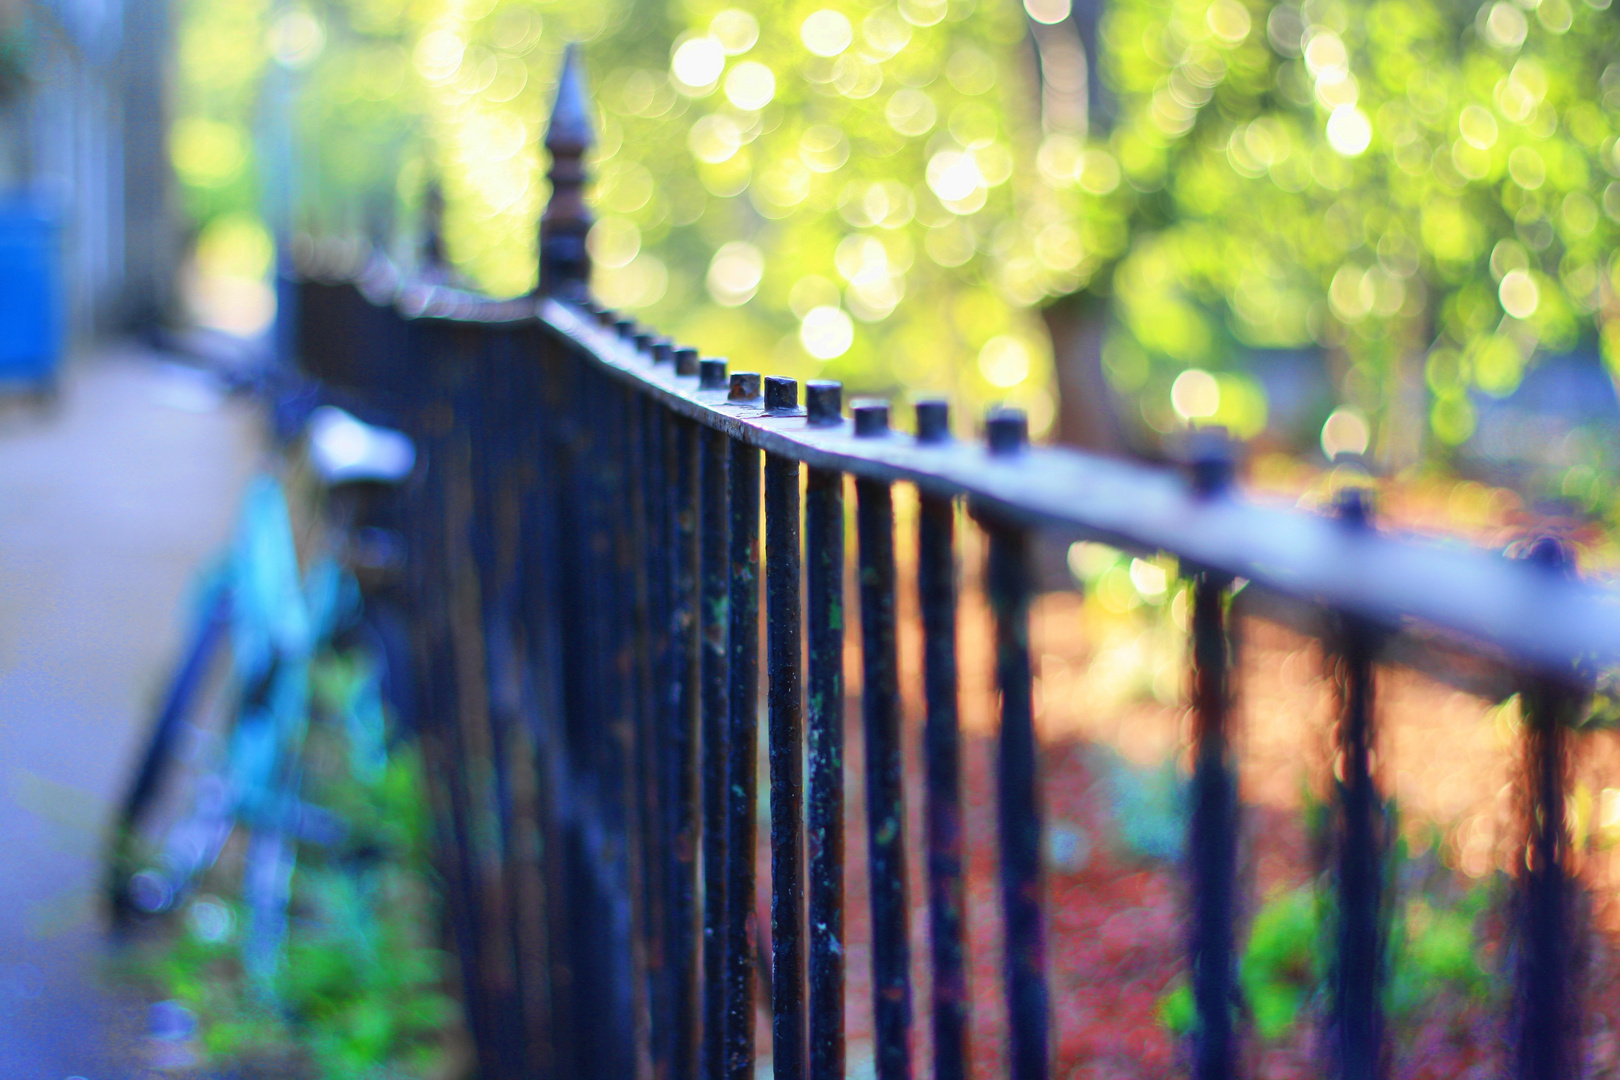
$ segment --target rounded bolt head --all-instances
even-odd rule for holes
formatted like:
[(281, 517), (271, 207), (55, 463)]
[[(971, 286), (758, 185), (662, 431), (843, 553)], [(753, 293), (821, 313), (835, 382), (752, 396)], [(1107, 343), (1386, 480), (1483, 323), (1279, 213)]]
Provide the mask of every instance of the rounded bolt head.
[(928, 399), (917, 402), (914, 407), (916, 427), (916, 438), (919, 443), (930, 444), (944, 442), (950, 440), (949, 413), (949, 403), (942, 399)]
[(616, 328), (618, 337), (622, 339), (630, 339), (635, 335), (636, 325), (635, 320), (627, 318), (617, 320), (614, 324)]
[(695, 347), (683, 346), (673, 350), (676, 375), (690, 376), (699, 374), (699, 362), (698, 351)]
[(991, 410), (987, 416), (985, 429), (988, 448), (991, 454), (999, 456), (1018, 454), (1028, 445), (1028, 426), (1027, 417), (1023, 410), (1009, 407), (999, 407)]
[(756, 399), (760, 397), (761, 377), (759, 373), (751, 372), (738, 372), (730, 374), (728, 401), (747, 401)]
[(1574, 568), (1573, 554), (1568, 545), (1556, 536), (1544, 535), (1535, 539), (1529, 546), (1524, 557), (1534, 564), (1561, 575), (1570, 575)]
[(702, 358), (698, 363), (698, 372), (700, 381), (699, 388), (706, 390), (721, 390), (726, 388), (727, 382), (726, 378), (727, 362), (724, 358)]
[(652, 342), (651, 348), (652, 358), (655, 363), (666, 363), (671, 361), (673, 353), (673, 345), (669, 338), (658, 338)]
[(1236, 453), (1232, 438), (1224, 426), (1199, 427), (1190, 432), (1186, 444), (1186, 464), (1194, 491), (1205, 496), (1219, 494), (1230, 487), (1235, 474)]
[(633, 340), (637, 352), (645, 354), (650, 352), (655, 335), (650, 332), (644, 331), (634, 333)]
[(887, 401), (876, 399), (863, 399), (852, 402), (851, 411), (854, 421), (855, 433), (857, 437), (880, 437), (889, 433), (889, 405)]
[(767, 376), (764, 381), (765, 409), (770, 412), (789, 412), (796, 411), (798, 407), (798, 380), (781, 376)]
[(806, 382), (806, 402), (807, 422), (810, 427), (825, 427), (836, 426), (842, 422), (842, 386), (840, 382), (825, 380), (812, 380)]
[(1371, 524), (1373, 513), (1372, 493), (1368, 488), (1358, 485), (1346, 485), (1339, 490), (1335, 496), (1333, 504), (1334, 516), (1349, 527), (1364, 528)]

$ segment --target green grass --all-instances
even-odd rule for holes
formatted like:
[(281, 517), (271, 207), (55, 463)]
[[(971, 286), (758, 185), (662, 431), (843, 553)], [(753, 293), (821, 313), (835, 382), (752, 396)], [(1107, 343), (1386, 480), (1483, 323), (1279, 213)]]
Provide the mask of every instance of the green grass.
[[(198, 1046), (210, 1066), (272, 1068), (277, 1076), (351, 1080), (404, 1080), (438, 1074), (444, 1065), (447, 1032), (458, 1024), (459, 1007), (445, 992), (447, 957), (440, 947), (438, 901), (427, 857), (428, 818), (421, 758), (412, 748), (394, 748), (380, 774), (353, 768), (342, 721), (313, 724), (305, 751), (303, 798), (344, 818), (348, 834), (330, 850), (301, 845), (291, 887), (289, 929), (270, 992), (247, 979), (241, 953), (246, 914), (239, 900), (241, 858), (231, 847), (185, 906), (171, 934), (144, 950), (135, 973), (161, 997), (186, 1006), (198, 1020)], [(312, 678), (316, 719), (340, 717), (363, 672), (349, 660), (326, 660)]]

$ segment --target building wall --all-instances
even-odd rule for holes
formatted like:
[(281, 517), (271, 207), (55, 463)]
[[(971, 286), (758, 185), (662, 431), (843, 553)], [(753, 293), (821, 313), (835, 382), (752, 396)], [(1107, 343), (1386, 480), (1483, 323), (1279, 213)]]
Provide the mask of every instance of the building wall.
[[(28, 80), (21, 93), (0, 108), (0, 198), (25, 200), (41, 207), (58, 222), (64, 309), (70, 341), (81, 343), (99, 334), (136, 329), (162, 319), (170, 307), (176, 251), (173, 191), (165, 134), (169, 59), (167, 0), (34, 0), (24, 14)], [(16, 11), (10, 4), (0, 4), (0, 26)]]

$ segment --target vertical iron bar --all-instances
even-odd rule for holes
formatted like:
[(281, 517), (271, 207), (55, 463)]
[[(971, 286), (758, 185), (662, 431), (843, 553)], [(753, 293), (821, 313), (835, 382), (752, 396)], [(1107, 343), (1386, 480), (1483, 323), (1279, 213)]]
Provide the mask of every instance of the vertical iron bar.
[(638, 733), (646, 742), (641, 752), (642, 771), (637, 801), (643, 806), (641, 866), (644, 879), (647, 983), (650, 1051), (653, 1076), (668, 1078), (672, 1049), (669, 1008), (671, 994), (667, 911), (668, 853), (672, 843), (665, 806), (672, 727), (673, 696), (671, 692), (669, 606), (673, 569), (673, 545), (667, 532), (666, 415), (663, 406), (644, 394), (636, 393), (641, 413), (640, 478), (641, 538), (640, 555), (645, 593), (645, 650), (640, 659), (647, 686), (643, 720)]
[(558, 809), (566, 801), (561, 746), (561, 673), (558, 658), (559, 619), (555, 600), (559, 561), (557, 516), (551, 512), (562, 471), (556, 445), (559, 423), (555, 390), (560, 360), (551, 341), (534, 325), (528, 331), (517, 396), (524, 416), (523, 437), (517, 452), (526, 478), (521, 501), (520, 573), (522, 720), (531, 737), (527, 749), (535, 832), (528, 844), (531, 876), (525, 907), (537, 949), (530, 984), (535, 988), (529, 1035), (535, 1054), (528, 1067), (539, 1074), (570, 1080), (561, 1036), (569, 1031), (566, 962), (559, 931), (565, 917), (563, 845)]
[(635, 459), (632, 455), (631, 390), (597, 370), (592, 374), (605, 407), (598, 413), (601, 423), (597, 461), (604, 470), (595, 492), (601, 529), (598, 539), (606, 559), (606, 580), (610, 583), (601, 657), (601, 682), (592, 688), (606, 704), (606, 722), (594, 732), (600, 764), (600, 813), (605, 821), (607, 842), (595, 854), (601, 891), (612, 917), (606, 921), (605, 964), (598, 958), (606, 982), (603, 1012), (595, 1019), (599, 1027), (598, 1068), (632, 1074), (639, 1066), (645, 1025), (644, 1000), (640, 976), (644, 962), (640, 934), (640, 867), (636, 859), (641, 839), (635, 796), (637, 726), (644, 695), (639, 676), (641, 614), (634, 541)]
[(701, 625), (702, 645), (701, 696), (703, 935), (703, 1011), (702, 1074), (705, 1080), (725, 1080), (725, 968), (723, 962), (726, 920), (726, 787), (728, 780), (727, 712), (729, 677), (728, 629), (729, 623), (729, 439), (719, 432), (707, 428), (702, 432), (701, 517)]
[(1238, 777), (1234, 774), (1226, 725), (1228, 645), (1226, 638), (1226, 578), (1201, 569), (1192, 576), (1192, 810), (1187, 846), (1192, 892), (1192, 1000), (1198, 1011), (1193, 1075), (1198, 1080), (1227, 1080), (1236, 1068), (1233, 1023), (1233, 920), (1238, 869)]
[[(863, 708), (869, 852), (869, 886), (872, 915), (872, 959), (877, 1080), (909, 1080), (911, 1069), (911, 998), (904, 830), (903, 761), (896, 636), (896, 575), (892, 489), (887, 482), (856, 479), (857, 522), (863, 668)], [(855, 406), (856, 434), (875, 438), (887, 434), (887, 405), (859, 404)]]
[[(988, 537), (986, 586), (994, 623), (997, 684), (1001, 699), (998, 763), (998, 820), (1005, 929), (1005, 978), (1009, 1025), (1009, 1072), (1013, 1080), (1045, 1080), (1049, 1068), (1048, 1013), (1042, 910), (1041, 837), (1029, 635), (1031, 592), (1027, 532), (992, 519), (985, 524)], [(1027, 440), (1027, 419), (1017, 410), (1001, 410), (991, 414), (986, 427), (991, 454), (1011, 457), (1021, 453)]]
[(1227, 1080), (1235, 1070), (1234, 995), (1234, 929), (1238, 799), (1235, 773), (1231, 763), (1227, 725), (1229, 651), (1226, 628), (1225, 597), (1229, 581), (1220, 575), (1200, 569), (1192, 577), (1193, 740), (1194, 758), (1188, 852), (1193, 912), (1191, 954), (1193, 993), (1197, 1016), (1194, 1074), (1196, 1080)]
[(446, 382), (454, 358), (448, 357), (443, 327), (409, 322), (405, 331), (414, 362), (425, 374), (426, 392), (412, 403), (420, 451), (428, 461), (412, 515), (410, 587), (415, 626), (413, 655), (423, 718), (422, 739), (429, 788), (435, 807), (436, 836), (440, 865), (447, 875), (447, 904), (451, 917), (468, 1024), (480, 1070), (493, 1076), (498, 1068), (487, 1026), (492, 1012), (478, 971), (483, 940), (478, 915), (480, 902), (473, 864), (469, 804), (460, 764), (463, 746), (453, 716), (455, 699), (454, 666), (450, 658), (451, 611), (446, 584), (449, 577), (445, 523), (446, 478), (444, 462), (451, 432), (458, 418)]
[[(1579, 1073), (1579, 958), (1575, 945), (1575, 890), (1570, 863), (1572, 851), (1564, 814), (1569, 768), (1568, 728), (1577, 720), (1586, 693), (1574, 670), (1563, 675), (1541, 672), (1526, 675), (1521, 690), (1525, 732), (1527, 848), (1518, 886), (1517, 958), (1512, 1039), (1513, 1075), (1519, 1080), (1565, 1080)], [(1552, 538), (1539, 539), (1526, 556), (1553, 575), (1566, 576), (1573, 572), (1573, 559), (1563, 544)]]
[(965, 1080), (967, 1069), (968, 998), (964, 941), (964, 886), (957, 686), (956, 621), (955, 505), (953, 499), (924, 494), (919, 501), (918, 580), (924, 639), (926, 801), (934, 1059), (936, 1080)]
[(811, 1080), (844, 1080), (844, 952), (843, 929), (844, 830), (844, 612), (843, 608), (844, 562), (843, 473), (811, 468), (806, 491), (806, 543), (809, 572), (808, 634), (809, 638), (808, 750), (809, 766), (808, 847), (810, 879), (808, 900), (809, 952), (809, 1073)]
[[(808, 1063), (810, 1080), (844, 1080), (843, 856), (844, 852), (844, 690), (843, 677), (844, 621), (843, 599), (845, 551), (842, 472), (810, 468), (807, 475), (804, 522), (808, 585), (807, 623), (808, 647), (807, 744), (809, 785), (807, 815), (809, 972)], [(836, 383), (811, 383), (806, 386), (809, 424), (831, 426), (840, 422), (840, 389)]]
[(673, 479), (670, 528), (674, 543), (674, 585), (670, 615), (675, 703), (670, 741), (674, 772), (671, 784), (671, 873), (669, 901), (672, 997), (671, 1008), (674, 1041), (671, 1080), (697, 1080), (701, 1025), (699, 1002), (699, 961), (701, 938), (698, 891), (701, 784), (699, 766), (700, 683), (702, 659), (699, 620), (699, 517), (701, 513), (699, 475), (700, 431), (691, 421), (671, 416), (668, 433)]
[(767, 578), (768, 675), (772, 893), (771, 920), (773, 1017), (772, 1054), (774, 1076), (780, 1080), (804, 1080), (805, 1061), (803, 821), (803, 724), (801, 694), (801, 640), (800, 469), (797, 460), (767, 454), (765, 461), (765, 510)]
[[(1193, 1070), (1194, 1080), (1227, 1080), (1236, 1073), (1236, 1044), (1233, 1014), (1236, 991), (1234, 963), (1238, 812), (1237, 778), (1231, 760), (1228, 726), (1230, 661), (1225, 602), (1230, 578), (1195, 566), (1190, 571), (1192, 598), (1192, 730), (1194, 760), (1187, 854), (1193, 912), (1190, 930), (1190, 965), (1196, 1017)], [(1193, 433), (1190, 464), (1194, 487), (1205, 498), (1217, 498), (1229, 486), (1233, 470), (1232, 453), (1223, 430), (1209, 429)]]
[(753, 1080), (756, 956), (754, 895), (757, 798), (759, 580), (760, 450), (735, 439), (730, 443), (730, 538), (728, 770), (727, 816), (725, 984), (726, 994), (726, 1071), (728, 1080)]
[[(1387, 893), (1384, 879), (1385, 819), (1371, 766), (1374, 747), (1374, 664), (1377, 641), (1373, 627), (1347, 614), (1335, 618), (1335, 639), (1331, 667), (1339, 708), (1336, 754), (1336, 878), (1337, 937), (1332, 979), (1332, 1044), (1337, 1080), (1376, 1080), (1388, 1073), (1380, 998), (1384, 964)], [(1363, 489), (1346, 488), (1337, 499), (1336, 512), (1348, 529), (1367, 528), (1370, 510)]]

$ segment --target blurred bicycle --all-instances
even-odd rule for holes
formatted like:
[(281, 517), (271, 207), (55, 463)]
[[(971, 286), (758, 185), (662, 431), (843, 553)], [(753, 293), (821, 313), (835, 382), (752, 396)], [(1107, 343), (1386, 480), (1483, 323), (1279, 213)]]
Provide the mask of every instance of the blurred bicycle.
[(344, 747), (347, 773), (362, 789), (382, 782), (391, 747), (414, 726), (407, 642), (400, 595), (405, 553), (399, 528), (400, 489), (415, 469), (415, 446), (400, 432), (364, 423), (343, 409), (326, 404), (307, 411), (300, 451), (293, 455), (286, 484), (266, 474), (253, 480), (230, 549), (200, 577), (191, 632), (115, 822), (107, 863), (106, 896), (117, 927), (176, 910), (236, 838), (241, 855), (240, 892), (247, 921), (242, 952), (248, 974), (267, 986), (286, 934), (291, 877), (300, 845), (315, 845), (352, 866), (361, 894), (366, 864), (378, 856), (350, 815), (305, 799), (306, 778), (316, 769), (316, 743)]

